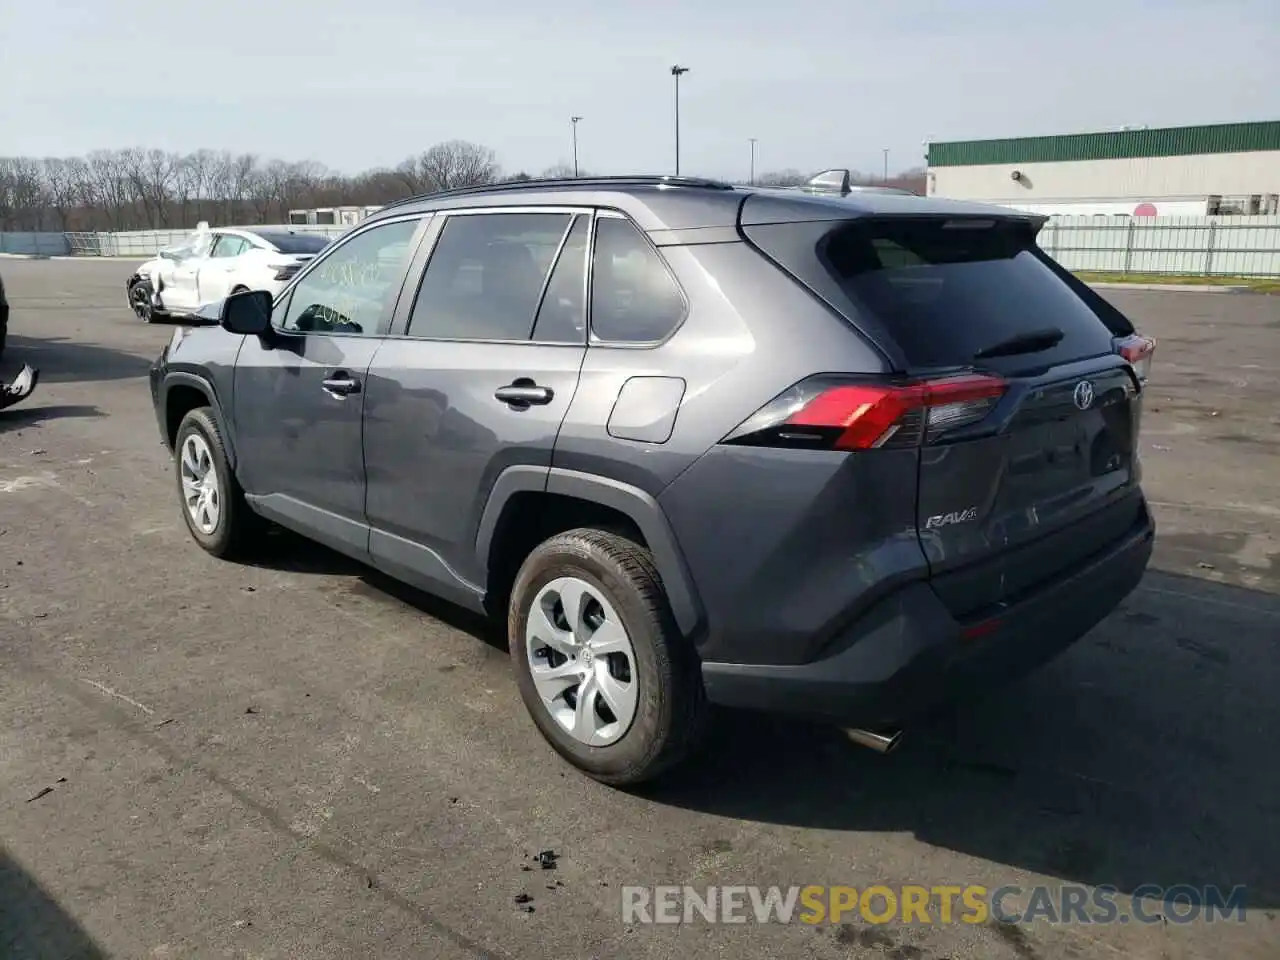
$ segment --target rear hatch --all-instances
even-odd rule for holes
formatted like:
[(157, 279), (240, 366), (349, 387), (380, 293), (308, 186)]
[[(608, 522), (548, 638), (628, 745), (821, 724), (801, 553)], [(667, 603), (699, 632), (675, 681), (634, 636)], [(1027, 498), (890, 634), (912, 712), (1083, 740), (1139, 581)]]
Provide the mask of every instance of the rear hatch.
[[(836, 411), (849, 450), (912, 446), (919, 450), (916, 530), (938, 594), (959, 618), (978, 617), (1103, 552), (1145, 518), (1136, 450), (1141, 408), (1141, 382), (1116, 346), (1132, 330), (1124, 319), (1097, 309), (1074, 281), (1035, 247), (1037, 220), (1023, 217), (956, 217), (905, 215), (836, 221), (742, 225), (748, 240), (829, 303), (884, 353), (892, 374), (845, 396), (857, 401)], [(799, 413), (793, 422), (832, 417), (830, 393), (824, 410)]]

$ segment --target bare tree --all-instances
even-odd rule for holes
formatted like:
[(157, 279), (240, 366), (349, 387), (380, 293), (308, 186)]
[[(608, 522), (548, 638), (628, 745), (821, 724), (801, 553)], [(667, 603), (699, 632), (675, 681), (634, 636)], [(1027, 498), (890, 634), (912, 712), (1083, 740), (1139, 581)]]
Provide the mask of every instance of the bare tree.
[(789, 168), (780, 171), (766, 172), (757, 176), (755, 181), (757, 185), (766, 186), (788, 187), (802, 185), (812, 174), (805, 174), (795, 168)]
[(70, 229), (69, 218), (71, 211), (75, 205), (77, 186), (74, 166), (71, 162), (58, 158), (45, 158), (42, 163), (42, 174), (47, 193), (49, 206), (55, 215), (54, 228), (63, 231)]
[(494, 182), (500, 174), (495, 155), (491, 149), (465, 141), (456, 140), (434, 145), (417, 157), (406, 160), (397, 170), (414, 192), (430, 192)]
[(89, 186), (96, 206), (103, 211), (112, 229), (119, 230), (127, 228), (126, 211), (131, 205), (132, 195), (126, 160), (121, 151), (99, 150), (90, 154), (88, 158)]
[[(561, 162), (549, 167), (539, 174), (539, 179), (558, 179), (573, 178), (575, 175), (572, 165)], [(579, 170), (578, 176), (586, 176), (587, 174)]]
[[(493, 151), (482, 145), (456, 139), (435, 145), (391, 169), (374, 169), (350, 176), (337, 174), (312, 161), (289, 162), (203, 149), (184, 155), (154, 149), (100, 150), (81, 158), (0, 158), (0, 230), (124, 230), (173, 227), (190, 228), (203, 219), (218, 224), (286, 222), (290, 210), (318, 207), (380, 205), (420, 193), (499, 181), (503, 177)], [(811, 175), (792, 168), (759, 175), (757, 183), (784, 186), (800, 185)], [(923, 170), (908, 170), (889, 181), (923, 193)], [(571, 177), (574, 171), (561, 162), (541, 172), (538, 177)], [(533, 179), (526, 170), (507, 176), (510, 181)], [(855, 174), (856, 181), (869, 183), (871, 179)]]

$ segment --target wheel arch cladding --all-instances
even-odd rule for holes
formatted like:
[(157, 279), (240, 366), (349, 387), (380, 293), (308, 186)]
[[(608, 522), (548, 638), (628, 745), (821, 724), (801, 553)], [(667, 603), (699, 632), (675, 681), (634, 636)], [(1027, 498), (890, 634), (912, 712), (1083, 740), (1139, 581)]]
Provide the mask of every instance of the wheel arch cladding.
[(528, 494), (545, 494), (557, 500), (570, 500), (597, 507), (630, 521), (652, 555), (677, 624), (684, 636), (694, 636), (702, 624), (702, 610), (687, 567), (670, 527), (656, 500), (638, 488), (600, 476), (556, 468), (517, 466), (504, 471), (495, 484), (480, 519), (476, 539), (476, 555), (479, 569), (487, 571), (486, 579), (492, 579), (495, 571), (490, 568), (491, 551), (502, 534), (508, 505), (516, 498)]
[(178, 429), (183, 419), (191, 410), (204, 406), (209, 407), (221, 434), (229, 465), (234, 469), (236, 462), (235, 444), (214, 389), (208, 381), (194, 374), (175, 371), (165, 378), (164, 389), (164, 408), (168, 445), (172, 451), (176, 442)]

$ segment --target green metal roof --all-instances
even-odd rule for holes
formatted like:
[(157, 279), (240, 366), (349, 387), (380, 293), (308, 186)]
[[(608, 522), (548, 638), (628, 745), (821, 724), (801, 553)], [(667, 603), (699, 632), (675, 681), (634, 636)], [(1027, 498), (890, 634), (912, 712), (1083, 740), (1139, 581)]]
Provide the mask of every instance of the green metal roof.
[(1198, 126), (1174, 127), (1019, 138), (931, 143), (928, 150), (928, 165), (934, 167), (1140, 158), (1259, 151), (1280, 151), (1280, 120)]

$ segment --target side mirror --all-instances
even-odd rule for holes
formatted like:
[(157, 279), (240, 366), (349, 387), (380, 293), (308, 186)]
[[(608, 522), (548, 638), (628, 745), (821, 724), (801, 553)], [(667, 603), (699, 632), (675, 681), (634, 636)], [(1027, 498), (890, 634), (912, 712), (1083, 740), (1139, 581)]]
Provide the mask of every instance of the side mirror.
[(173, 251), (165, 250), (161, 250), (158, 254), (159, 258), (169, 260), (178, 260), (177, 255)]
[(273, 297), (268, 291), (244, 291), (231, 295), (222, 302), (219, 314), (219, 323), (225, 329), (235, 334), (261, 336), (271, 331), (271, 317), (273, 306)]

